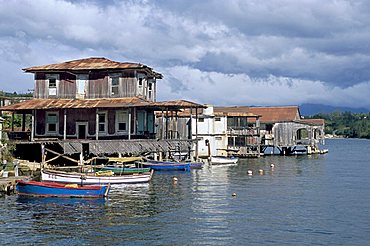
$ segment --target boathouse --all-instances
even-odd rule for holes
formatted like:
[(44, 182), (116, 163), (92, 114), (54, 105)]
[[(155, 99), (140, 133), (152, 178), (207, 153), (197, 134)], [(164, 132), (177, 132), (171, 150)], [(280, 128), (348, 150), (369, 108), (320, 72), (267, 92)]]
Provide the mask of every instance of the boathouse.
[(325, 124), (323, 119), (304, 119), (301, 115), (298, 106), (287, 106), (283, 107), (250, 107), (250, 112), (254, 114), (260, 115), (261, 151), (263, 154), (269, 147), (271, 153), (275, 153), (276, 149), (281, 155), (286, 155), (304, 152), (308, 154), (319, 152), (319, 144), (324, 144), (324, 128)]
[(31, 100), (1, 107), (0, 110), (22, 115), (22, 129), (25, 130), (27, 122), (26, 115), (30, 115), (30, 132), (23, 131), (23, 134), (8, 134), (18, 140), (18, 155), (28, 155), (18, 157), (23, 158), (31, 157), (34, 152), (34, 145), (44, 145), (53, 159), (66, 155), (81, 155), (77, 158), (71, 158), (76, 161), (93, 156), (102, 155), (140, 155), (144, 153), (163, 152), (171, 152), (175, 147), (186, 151), (191, 148), (194, 141), (190, 139), (178, 140), (168, 140), (165, 133), (160, 139), (156, 138), (157, 126), (155, 122), (155, 111), (174, 112), (186, 109), (197, 109), (205, 106), (184, 100), (157, 102), (157, 81), (164, 76), (147, 66), (139, 63), (118, 62), (103, 58), (87, 58), (54, 64), (24, 68), (25, 72), (34, 74), (35, 85), (33, 99)]
[[(254, 114), (249, 112), (249, 107), (215, 107), (208, 105), (207, 109), (199, 109), (199, 113), (188, 110), (170, 115), (169, 120), (167, 124), (172, 137), (183, 139), (191, 138), (198, 140), (198, 148), (194, 150), (201, 157), (206, 157), (218, 155), (228, 156), (259, 157), (260, 142), (259, 123), (259, 115)], [(165, 120), (166, 116), (160, 112), (157, 115), (157, 123), (159, 124)], [(161, 134), (160, 130), (157, 134)], [(195, 118), (197, 120), (191, 120)]]

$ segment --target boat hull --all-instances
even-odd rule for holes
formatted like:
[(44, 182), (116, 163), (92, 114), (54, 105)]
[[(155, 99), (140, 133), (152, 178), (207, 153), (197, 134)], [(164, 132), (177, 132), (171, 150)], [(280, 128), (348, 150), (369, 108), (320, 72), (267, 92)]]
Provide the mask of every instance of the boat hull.
[(154, 170), (163, 171), (178, 170), (189, 171), (191, 167), (190, 163), (184, 163), (161, 161), (148, 161), (146, 162), (141, 162), (140, 165), (144, 167), (153, 169)]
[(62, 184), (50, 182), (45, 182), (29, 181), (21, 180), (17, 182), (16, 189), (19, 195), (29, 196), (46, 197), (67, 197), (90, 198), (102, 198), (108, 195), (109, 190), (111, 186), (75, 186), (66, 184)]
[(64, 183), (69, 183), (90, 185), (94, 184), (98, 185), (113, 184), (125, 184), (146, 183), (152, 179), (153, 171), (146, 173), (131, 174), (118, 176), (93, 176), (93, 174), (75, 173), (62, 172), (58, 171), (50, 170), (41, 170), (41, 179), (44, 181), (48, 181)]
[(116, 174), (118, 175), (123, 174), (143, 173), (145, 173), (150, 172), (150, 168), (139, 168), (131, 167), (127, 168), (123, 167), (124, 168), (118, 167), (104, 166), (106, 167), (99, 168), (96, 170), (107, 171), (111, 171)]
[(237, 157), (230, 157), (216, 156), (212, 156), (210, 159), (210, 163), (213, 165), (231, 164), (236, 164), (238, 162), (239, 158)]

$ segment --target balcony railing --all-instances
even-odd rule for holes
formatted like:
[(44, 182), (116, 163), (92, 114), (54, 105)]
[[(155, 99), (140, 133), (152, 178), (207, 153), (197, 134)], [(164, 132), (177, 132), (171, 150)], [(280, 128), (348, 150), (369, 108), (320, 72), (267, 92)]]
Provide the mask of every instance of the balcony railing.
[(250, 136), (254, 136), (259, 135), (259, 131), (257, 129), (253, 128), (230, 128), (228, 129), (227, 130), (227, 134), (230, 135), (235, 135)]

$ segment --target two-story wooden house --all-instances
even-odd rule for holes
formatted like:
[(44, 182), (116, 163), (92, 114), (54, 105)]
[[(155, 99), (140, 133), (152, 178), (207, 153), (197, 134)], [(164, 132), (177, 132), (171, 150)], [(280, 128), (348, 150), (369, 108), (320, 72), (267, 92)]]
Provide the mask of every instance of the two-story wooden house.
[[(90, 144), (90, 150), (95, 149), (95, 154), (106, 153), (133, 154), (139, 154), (140, 150), (131, 152), (125, 150), (121, 140), (113, 149), (101, 148), (102, 144), (98, 145), (96, 140), (133, 139), (155, 139), (156, 128), (154, 111), (176, 111), (187, 108), (202, 108), (202, 105), (182, 100), (162, 102), (157, 102), (157, 80), (162, 78), (161, 74), (156, 72), (148, 66), (138, 63), (117, 62), (104, 58), (88, 58), (41, 66), (36, 66), (23, 69), (26, 73), (33, 73), (35, 79), (34, 96), (32, 100), (6, 106), (0, 108), (1, 111), (10, 111), (17, 114), (32, 114), (30, 138), (31, 142), (36, 140), (41, 141), (64, 140), (63, 145), (64, 153), (73, 152), (74, 147), (78, 149), (74, 152), (81, 151), (81, 147), (76, 147), (76, 142), (68, 140), (79, 140)], [(154, 150), (152, 149), (142, 148), (142, 152)], [(140, 147), (144, 144), (136, 142)]]

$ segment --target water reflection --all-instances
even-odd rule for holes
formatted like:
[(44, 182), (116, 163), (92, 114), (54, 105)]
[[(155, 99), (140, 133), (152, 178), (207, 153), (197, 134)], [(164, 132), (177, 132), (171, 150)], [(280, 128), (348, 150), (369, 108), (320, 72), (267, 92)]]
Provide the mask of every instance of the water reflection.
[[(185, 172), (156, 173), (149, 184), (113, 187), (110, 195), (107, 200), (43, 198), (34, 198), (8, 197), (0, 202), (0, 208), (7, 213), (0, 214), (0, 233), (8, 235), (5, 239), (5, 244), (21, 243), (30, 245), (35, 244), (71, 245), (69, 244), (130, 245), (230, 245), (234, 244), (263, 245), (305, 245), (314, 244), (331, 245), (346, 244), (367, 245), (369, 238), (368, 222), (370, 217), (368, 208), (370, 183), (368, 178), (370, 153), (364, 151), (370, 146), (370, 142), (361, 142), (342, 142), (330, 146), (329, 155), (305, 156), (267, 156), (257, 159), (241, 159), (236, 166), (206, 166), (202, 169)], [(179, 180), (175, 185), (171, 180), (174, 176)], [(347, 145), (348, 153), (343, 151), (343, 144)], [(258, 173), (259, 169), (265, 170), (263, 176)], [(247, 170), (253, 170), (253, 176), (248, 175)], [(274, 168), (270, 167), (271, 163), (275, 164)]]

